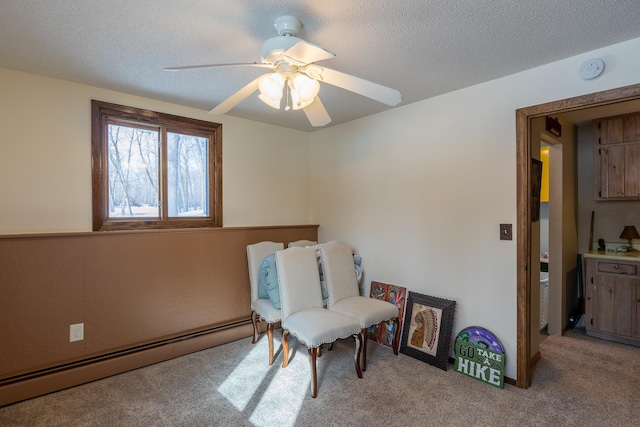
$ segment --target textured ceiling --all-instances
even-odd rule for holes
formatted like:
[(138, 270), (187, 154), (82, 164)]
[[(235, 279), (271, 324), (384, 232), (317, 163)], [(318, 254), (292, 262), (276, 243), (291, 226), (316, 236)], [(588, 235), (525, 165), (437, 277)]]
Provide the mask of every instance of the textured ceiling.
[[(172, 66), (236, 62), (259, 62), (262, 41), (276, 35), (274, 20), (281, 15), (294, 15), (303, 23), (299, 37), (334, 52), (336, 57), (318, 64), (398, 89), (404, 105), (640, 36), (640, 0), (404, 0), (400, 1), (364, 0), (260, 0), (0, 0), (0, 66), (186, 105), (208, 111), (263, 72), (264, 68), (222, 68), (167, 72), (163, 68)], [(324, 84), (321, 88), (320, 96), (335, 125), (392, 108), (350, 92)], [(302, 111), (273, 110), (252, 95), (230, 111), (229, 115), (307, 131), (313, 130)]]

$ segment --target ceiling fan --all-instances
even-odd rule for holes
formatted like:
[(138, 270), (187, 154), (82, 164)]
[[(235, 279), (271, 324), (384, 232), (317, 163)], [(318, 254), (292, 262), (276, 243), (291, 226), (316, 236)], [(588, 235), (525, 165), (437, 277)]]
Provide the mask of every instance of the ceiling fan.
[(334, 58), (335, 54), (323, 48), (296, 37), (302, 26), (299, 20), (292, 16), (281, 16), (275, 20), (275, 27), (279, 35), (268, 39), (262, 44), (262, 63), (234, 63), (171, 67), (164, 69), (168, 71), (176, 71), (201, 68), (246, 66), (267, 68), (272, 71), (262, 75), (252, 81), (211, 110), (211, 114), (217, 115), (226, 113), (257, 90), (260, 92), (259, 98), (272, 108), (281, 109), (283, 95), (286, 103), (285, 110), (303, 110), (309, 121), (315, 127), (324, 126), (332, 121), (318, 95), (321, 81), (345, 89), (394, 107), (401, 102), (401, 95), (398, 91), (367, 80), (317, 65), (314, 62)]

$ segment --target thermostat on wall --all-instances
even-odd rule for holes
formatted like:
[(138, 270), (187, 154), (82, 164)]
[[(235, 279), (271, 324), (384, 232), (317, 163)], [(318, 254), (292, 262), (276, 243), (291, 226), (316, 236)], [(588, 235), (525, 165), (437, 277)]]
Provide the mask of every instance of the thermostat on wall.
[(582, 79), (588, 80), (593, 79), (599, 76), (603, 72), (605, 64), (601, 59), (589, 59), (582, 64), (579, 69), (579, 74)]

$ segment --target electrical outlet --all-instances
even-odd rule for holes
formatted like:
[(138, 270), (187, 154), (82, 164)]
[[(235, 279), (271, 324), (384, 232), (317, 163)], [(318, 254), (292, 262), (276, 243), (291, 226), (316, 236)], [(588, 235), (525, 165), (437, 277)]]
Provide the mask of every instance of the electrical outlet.
[(84, 339), (84, 326), (83, 322), (78, 324), (74, 324), (70, 325), (70, 332), (69, 341), (72, 342), (80, 341)]

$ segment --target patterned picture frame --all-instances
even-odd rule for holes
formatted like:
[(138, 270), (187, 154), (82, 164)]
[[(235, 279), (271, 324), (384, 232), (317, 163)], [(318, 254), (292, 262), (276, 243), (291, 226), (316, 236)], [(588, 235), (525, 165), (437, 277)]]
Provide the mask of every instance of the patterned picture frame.
[[(399, 312), (398, 321), (398, 328), (402, 328), (404, 315), (404, 310), (407, 291), (405, 287), (375, 281), (371, 281), (370, 293), (370, 297), (379, 300), (390, 302), (398, 307)], [(392, 347), (395, 333), (395, 325), (393, 321), (389, 321), (378, 324), (369, 327), (367, 334), (367, 338), (378, 343), (388, 347)]]
[(402, 337), (399, 351), (447, 371), (450, 350), (455, 308), (455, 301), (425, 295), (409, 291), (407, 298)]

